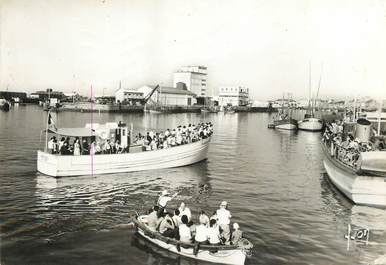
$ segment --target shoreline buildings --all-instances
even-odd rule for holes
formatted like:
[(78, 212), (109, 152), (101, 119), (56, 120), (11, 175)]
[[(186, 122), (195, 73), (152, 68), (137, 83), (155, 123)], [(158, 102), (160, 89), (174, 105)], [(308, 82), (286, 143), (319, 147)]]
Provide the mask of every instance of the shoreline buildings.
[(245, 106), (249, 104), (249, 88), (244, 87), (240, 86), (223, 86), (225, 87), (220, 87), (219, 92), (219, 96), (218, 98), (220, 107), (221, 106)]
[(178, 87), (180, 88), (185, 86), (187, 90), (191, 91), (199, 97), (207, 97), (207, 67), (203, 66), (183, 66), (173, 74), (174, 79), (173, 83), (173, 87)]

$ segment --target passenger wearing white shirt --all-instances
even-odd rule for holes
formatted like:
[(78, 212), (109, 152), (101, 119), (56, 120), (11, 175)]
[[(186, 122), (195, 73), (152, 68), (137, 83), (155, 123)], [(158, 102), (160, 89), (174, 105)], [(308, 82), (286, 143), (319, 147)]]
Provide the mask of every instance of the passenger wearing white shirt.
[(227, 203), (228, 202), (224, 201), (220, 204), (220, 209), (218, 209), (216, 213), (217, 215), (218, 224), (220, 227), (222, 231), (222, 236), (225, 240), (225, 243), (228, 244), (230, 240), (230, 228), (229, 226), (230, 222), (231, 214), (229, 210), (227, 210)]
[(180, 225), (178, 228), (179, 232), (179, 240), (182, 242), (187, 243), (191, 243), (191, 233), (190, 229), (187, 225), (188, 223), (188, 219), (186, 215), (183, 215), (181, 218), (182, 223)]
[(208, 239), (210, 244), (215, 245), (220, 244), (220, 234), (219, 227), (216, 223), (216, 221), (215, 219), (211, 219), (210, 222), (210, 228), (208, 228)]
[(160, 196), (158, 200), (158, 205), (163, 208), (166, 208), (168, 202), (174, 198), (178, 193), (173, 194), (175, 195), (169, 196), (169, 192), (167, 190), (163, 190), (161, 195)]
[(181, 219), (180, 215), (179, 217), (180, 213), (179, 209), (176, 209), (174, 212), (174, 214), (172, 218), (173, 220), (174, 225), (178, 228), (181, 223)]
[(147, 220), (148, 225), (149, 229), (153, 230), (151, 231), (156, 231), (157, 225), (157, 213), (159, 209), (159, 207), (158, 206), (154, 206), (153, 209), (153, 211), (148, 215)]
[(209, 227), (209, 221), (210, 221), (208, 216), (207, 216), (203, 210), (200, 213), (199, 218), (199, 222), (205, 224), (206, 227)]
[(209, 229), (204, 221), (205, 221), (204, 219), (200, 219), (200, 225), (196, 226), (196, 231), (195, 240), (197, 243), (204, 244), (208, 241), (208, 235), (209, 237), (208, 229)]
[(185, 204), (186, 203), (182, 202), (179, 208), (180, 214), (179, 216), (182, 217), (184, 215), (186, 215), (188, 219), (189, 222), (191, 218), (191, 212), (189, 208), (185, 206)]

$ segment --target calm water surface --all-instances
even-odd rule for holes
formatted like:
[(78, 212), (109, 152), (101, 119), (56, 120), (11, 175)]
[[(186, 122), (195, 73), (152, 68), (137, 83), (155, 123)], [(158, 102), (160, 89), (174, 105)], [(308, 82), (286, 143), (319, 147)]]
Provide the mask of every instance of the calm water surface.
[[(266, 129), (271, 117), (267, 114), (240, 113), (230, 114), (93, 114), (94, 121), (103, 123), (109, 121), (122, 121), (134, 124), (135, 131), (159, 130), (202, 121), (213, 121), (215, 129), (207, 160), (191, 166), (171, 169), (108, 175), (73, 177), (56, 179), (36, 173), (36, 152), (45, 136), (39, 134), (44, 127), (46, 113), (36, 106), (21, 106), (6, 113), (0, 111), (0, 206), (1, 244), (0, 261), (2, 265), (22, 264), (176, 264), (210, 264), (173, 255), (141, 240), (126, 224), (130, 215), (137, 211), (144, 211), (153, 204), (161, 190), (166, 189), (180, 192), (180, 196), (170, 204), (175, 207), (181, 200), (185, 201), (194, 213), (204, 208), (208, 213), (214, 211), (222, 200), (227, 200), (235, 222), (239, 223), (246, 236), (254, 244), (253, 255), (245, 264), (369, 264), (384, 253), (385, 245), (379, 244), (364, 245), (352, 244), (348, 252), (344, 236), (348, 223), (367, 226), (375, 229), (373, 236), (377, 242), (385, 242), (386, 237), (383, 233), (386, 220), (385, 210), (354, 206), (332, 187), (324, 175), (319, 134), (303, 132), (295, 133), (282, 132)], [(58, 113), (58, 125), (64, 127), (81, 127), (92, 118), (90, 113)]]

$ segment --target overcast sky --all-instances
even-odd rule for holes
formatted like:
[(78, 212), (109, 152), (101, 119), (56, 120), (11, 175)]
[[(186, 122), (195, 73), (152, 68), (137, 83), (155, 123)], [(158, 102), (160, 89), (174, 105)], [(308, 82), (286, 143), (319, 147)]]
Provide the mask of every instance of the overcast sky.
[(324, 66), (320, 93), (322, 97), (332, 96), (347, 97), (366, 95), (386, 99), (386, 1), (366, 0), (281, 0), (251, 1), (233, 0), (98, 0), (0, 0), (0, 90), (21, 91), (33, 91), (49, 88), (65, 91), (76, 91), (88, 95), (91, 83), (96, 94), (112, 94), (121, 80), (124, 87), (135, 88), (145, 84), (155, 84), (172, 85), (172, 73), (182, 65), (203, 65), (208, 67), (208, 87), (215, 92), (220, 85), (242, 85), (250, 88), (251, 97), (258, 99), (269, 99), (282, 96), (282, 92), (290, 92), (297, 98), (308, 97), (309, 60), (312, 62), (312, 87), (316, 92), (322, 61)]

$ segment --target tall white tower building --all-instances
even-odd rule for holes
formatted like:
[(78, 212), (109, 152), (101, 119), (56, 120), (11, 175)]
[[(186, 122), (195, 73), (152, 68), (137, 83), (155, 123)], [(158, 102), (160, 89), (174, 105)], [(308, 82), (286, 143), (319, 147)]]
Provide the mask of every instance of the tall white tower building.
[(186, 89), (194, 93), (198, 96), (204, 97), (207, 96), (207, 67), (203, 66), (184, 66), (177, 70), (174, 74), (174, 87), (182, 88), (186, 87)]

